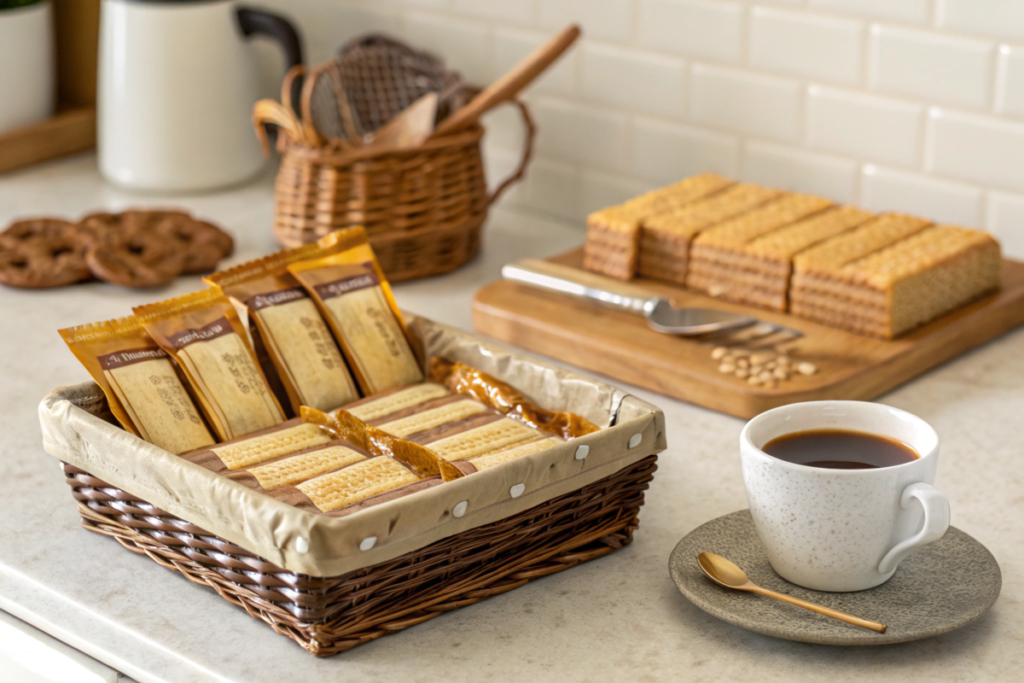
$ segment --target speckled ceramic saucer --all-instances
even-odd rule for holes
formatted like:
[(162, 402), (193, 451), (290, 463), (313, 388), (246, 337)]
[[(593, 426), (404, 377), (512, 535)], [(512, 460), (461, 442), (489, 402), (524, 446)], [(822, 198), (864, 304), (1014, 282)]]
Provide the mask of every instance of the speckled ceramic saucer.
[[(699, 608), (724, 621), (761, 634), (796, 641), (832, 645), (879, 645), (919, 640), (955, 630), (979, 618), (992, 606), (1001, 589), (1001, 573), (995, 558), (976, 540), (952, 526), (941, 540), (917, 549), (900, 564), (893, 578), (876, 588), (853, 593), (827, 593), (806, 589), (787, 582), (774, 572), (758, 539), (749, 510), (742, 510), (710, 521), (681, 539), (668, 560), (671, 576), (683, 594)], [(737, 563), (757, 585), (888, 625), (885, 635), (846, 624), (767, 597), (722, 588), (705, 577), (698, 567), (696, 556), (703, 551), (715, 552)]]

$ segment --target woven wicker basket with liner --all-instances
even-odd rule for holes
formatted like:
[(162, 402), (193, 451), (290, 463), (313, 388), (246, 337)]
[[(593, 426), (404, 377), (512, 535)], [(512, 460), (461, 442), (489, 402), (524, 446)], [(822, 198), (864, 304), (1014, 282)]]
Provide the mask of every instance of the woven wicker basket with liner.
[(551, 366), (429, 320), (409, 315), (410, 328), (426, 357), (441, 356), (469, 364), (510, 384), (549, 409), (574, 411), (601, 427), (599, 431), (413, 495), (395, 499), (340, 518), (303, 511), (169, 453), (114, 426), (99, 388), (94, 383), (56, 389), (39, 407), (46, 451), (61, 460), (86, 529), (114, 537), (125, 547), (212, 589), (320, 657), (331, 655), (603, 555), (629, 544), (658, 453), (665, 448), (664, 417), (659, 409), (600, 381)]
[[(280, 102), (264, 100), (256, 104), (252, 121), (265, 144), (264, 124), (280, 128), (277, 148), (282, 158), (275, 185), (275, 236), (281, 245), (289, 248), (314, 241), (337, 229), (364, 225), (383, 269), (392, 282), (449, 272), (469, 260), (479, 248), (481, 229), (489, 207), (509, 185), (521, 179), (531, 155), (535, 129), (527, 107), (514, 96), (549, 65), (580, 35), (577, 27), (569, 27), (525, 59), (510, 72), (475, 96), (453, 72), (445, 71), (437, 58), (381, 36), (368, 36), (349, 43), (337, 58), (304, 73), (298, 66), (285, 78)], [(516, 170), (488, 194), (480, 145), (485, 129), (477, 122), (481, 114), (505, 101), (519, 108), (526, 130), (522, 156)], [(413, 146), (374, 142), (373, 134), (429, 92), (437, 92), (437, 127)], [(292, 103), (292, 83), (303, 77), (301, 102)]]

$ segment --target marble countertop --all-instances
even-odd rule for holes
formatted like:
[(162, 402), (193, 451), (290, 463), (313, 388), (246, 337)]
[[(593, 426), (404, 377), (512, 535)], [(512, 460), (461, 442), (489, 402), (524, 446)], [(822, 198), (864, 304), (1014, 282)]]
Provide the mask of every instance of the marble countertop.
[[(959, 631), (921, 642), (869, 649), (814, 646), (763, 637), (718, 621), (686, 602), (668, 576), (667, 558), (680, 537), (712, 518), (746, 507), (737, 446), (742, 421), (637, 389), (635, 394), (665, 409), (670, 446), (660, 459), (634, 543), (623, 550), (326, 660), (319, 660), (209, 591), (124, 550), (112, 540), (80, 530), (76, 509), (54, 459), (41, 450), (36, 404), (52, 388), (89, 379), (55, 332), (58, 328), (127, 314), (131, 306), (197, 289), (200, 280), (191, 276), (161, 291), (131, 291), (97, 282), (48, 292), (0, 289), (0, 416), (4, 437), (0, 446), (0, 608), (143, 683), (181, 681), (360, 681), (637, 680), (857, 680), (884, 676), (891, 680), (1004, 680), (1017, 677), (1024, 666), (1024, 475), (1020, 425), (1024, 409), (1024, 329), (1011, 333), (882, 397), (881, 401), (916, 413), (935, 426), (943, 442), (938, 484), (950, 497), (954, 524), (987, 545), (1003, 567), (1003, 593), (988, 615)], [(26, 214), (76, 215), (103, 207), (181, 204), (224, 225), (238, 237), (234, 263), (271, 251), (272, 176), (269, 172), (248, 186), (222, 193), (170, 198), (130, 195), (103, 183), (89, 154), (0, 176), (0, 225)], [(502, 263), (555, 253), (580, 243), (580, 226), (500, 209), (487, 226), (483, 254), (456, 273), (395, 287), (401, 307), (470, 330), (470, 300), (477, 287), (498, 277)]]

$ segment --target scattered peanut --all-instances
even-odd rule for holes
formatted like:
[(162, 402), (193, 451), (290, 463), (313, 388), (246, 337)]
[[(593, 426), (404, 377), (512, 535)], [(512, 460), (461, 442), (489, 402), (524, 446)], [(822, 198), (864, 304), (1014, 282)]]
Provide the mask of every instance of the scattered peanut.
[(728, 354), (728, 348), (720, 346), (713, 349), (711, 353), (711, 358), (715, 360), (719, 360)]
[(797, 364), (796, 369), (800, 374), (808, 376), (816, 374), (818, 370), (817, 366), (812, 363), (808, 362), (801, 362)]
[(789, 378), (789, 374), (787, 370), (781, 367), (776, 367), (772, 373), (775, 378), (780, 380), (784, 380)]
[(761, 380), (765, 382), (770, 381), (774, 378), (773, 373), (766, 370), (759, 373), (758, 376)]
[(740, 367), (735, 371), (735, 376), (740, 379), (744, 379), (749, 376), (749, 372), (746, 368)]
[(723, 363), (718, 368), (719, 372), (724, 373), (734, 373), (736, 369), (734, 364), (728, 363)]
[(749, 360), (741, 357), (737, 359), (736, 364), (738, 368), (749, 368), (750, 366)]
[(760, 374), (764, 369), (763, 365), (757, 364), (752, 364), (750, 367), (750, 372), (753, 374)]
[(759, 352), (752, 355), (750, 359), (752, 364), (757, 365), (763, 365), (771, 360), (775, 357), (775, 354), (771, 352)]

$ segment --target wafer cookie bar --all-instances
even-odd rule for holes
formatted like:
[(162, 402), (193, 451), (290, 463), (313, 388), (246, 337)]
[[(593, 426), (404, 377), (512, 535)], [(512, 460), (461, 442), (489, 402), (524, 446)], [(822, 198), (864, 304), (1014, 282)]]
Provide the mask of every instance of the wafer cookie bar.
[(399, 487), (419, 481), (419, 477), (402, 465), (389, 457), (374, 457), (356, 463), (326, 475), (322, 475), (299, 484), (295, 487), (307, 496), (317, 508), (324, 512), (329, 512), (352, 504)]
[(727, 187), (732, 181), (711, 172), (687, 178), (674, 184), (645, 193), (622, 204), (609, 207), (590, 214), (587, 220), (587, 238), (584, 250), (584, 268), (623, 280), (629, 280), (636, 274), (638, 263), (640, 222), (646, 217), (675, 206), (681, 206)]
[(449, 390), (439, 384), (431, 382), (425, 382), (382, 394), (379, 394), (345, 406), (346, 410), (356, 417), (367, 422), (371, 422), (384, 417), (450, 394)]
[(281, 429), (272, 428), (263, 432), (214, 447), (210, 449), (230, 470), (250, 467), (276, 458), (315, 446), (328, 443), (332, 440), (330, 434), (317, 425), (301, 423), (296, 420), (291, 420)]
[(643, 276), (685, 284), (691, 243), (700, 232), (720, 222), (741, 214), (779, 196), (780, 191), (751, 184), (736, 184), (707, 198), (650, 216), (642, 221), (640, 231), (639, 273)]
[(544, 438), (528, 442), (484, 455), (472, 458), (469, 462), (473, 464), (478, 471), (499, 465), (521, 457), (545, 450), (563, 442), (554, 438)]
[(893, 338), (970, 302), (998, 288), (1001, 257), (999, 245), (988, 233), (954, 226), (931, 226), (850, 262), (829, 269), (816, 262), (814, 279), (804, 279), (802, 288), (794, 293), (794, 313), (857, 333), (884, 338)]
[[(758, 291), (761, 279), (760, 273), (747, 271), (740, 265), (745, 247), (758, 238), (812, 215), (818, 214), (832, 206), (831, 200), (805, 194), (785, 194), (741, 215), (722, 222), (700, 233), (693, 241), (687, 273), (687, 286), (698, 291), (740, 303), (764, 305), (766, 297)], [(784, 293), (781, 301), (784, 307)]]
[(248, 469), (264, 489), (270, 490), (287, 485), (295, 485), (312, 478), (347, 466), (366, 459), (366, 455), (338, 442), (333, 442), (282, 458)]
[(432, 451), (446, 460), (453, 461), (469, 459), (504, 449), (511, 446), (538, 439), (544, 434), (517, 421), (507, 418), (499, 418), (482, 426), (424, 444)]

